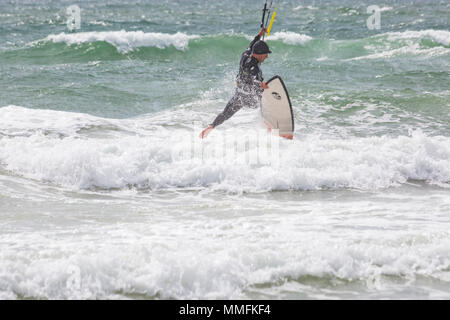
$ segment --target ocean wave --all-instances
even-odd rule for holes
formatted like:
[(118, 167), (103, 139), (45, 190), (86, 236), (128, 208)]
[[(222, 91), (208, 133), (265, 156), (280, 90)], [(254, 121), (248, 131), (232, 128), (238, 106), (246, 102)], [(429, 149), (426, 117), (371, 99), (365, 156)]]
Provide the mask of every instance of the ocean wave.
[(2, 119), (2, 123), (0, 127), (0, 134), (7, 136), (31, 136), (35, 134), (50, 134), (54, 133), (57, 136), (69, 136), (74, 135), (82, 128), (109, 123), (114, 120), (110, 121), (85, 114), (80, 114), (68, 112), (57, 112), (50, 110), (35, 110), (12, 105), (0, 108), (0, 112)]
[(133, 31), (131, 32), (122, 30), (120, 31), (92, 32), (68, 33), (70, 34), (62, 33), (55, 35), (50, 35), (45, 38), (44, 41), (50, 41), (56, 43), (65, 43), (69, 45), (98, 42), (106, 42), (116, 47), (119, 52), (126, 53), (140, 47), (155, 47), (161, 49), (172, 46), (179, 50), (186, 50), (190, 40), (200, 38), (196, 35), (189, 35), (179, 32), (175, 34), (155, 33), (145, 33), (142, 31)]
[[(429, 137), (417, 130), (411, 136), (334, 139), (330, 137), (305, 136), (290, 143), (280, 140), (279, 153), (279, 166), (272, 163), (250, 163), (242, 161), (252, 156), (256, 149), (245, 150), (226, 155), (208, 154), (208, 150), (224, 146), (225, 137), (248, 141), (252, 143), (256, 141), (251, 131), (245, 128), (216, 131), (205, 143), (195, 146), (199, 130), (181, 129), (168, 129), (163, 126), (145, 129), (150, 119), (114, 120), (116, 128), (126, 128), (134, 134), (119, 130), (112, 136), (98, 137), (98, 132), (94, 135), (81, 132), (71, 133), (64, 130), (65, 136), (47, 135), (32, 128), (28, 135), (9, 134), (0, 140), (0, 161), (5, 169), (25, 177), (79, 189), (120, 189), (132, 187), (149, 189), (198, 188), (236, 192), (264, 192), (276, 190), (309, 190), (350, 188), (365, 190), (373, 190), (398, 186), (412, 179), (437, 184), (450, 182), (450, 138), (441, 136)], [(51, 124), (59, 119), (64, 119), (74, 127), (81, 128), (92, 122), (109, 123), (111, 120), (89, 117), (87, 122), (84, 116), (53, 111), (27, 110), (11, 106), (0, 109), (0, 115), (5, 122), (35, 122), (41, 119), (40, 130), (55, 129)]]
[(297, 11), (306, 9), (309, 10), (317, 10), (320, 8), (316, 7), (310, 5), (306, 6), (301, 5), (299, 6), (298, 6), (294, 8), (293, 7), (293, 11)]
[[(388, 283), (407, 283), (404, 290), (411, 289), (412, 283), (423, 284), (424, 279), (447, 281), (450, 264), (448, 232), (429, 232), (422, 227), (419, 234), (414, 235), (409, 227), (396, 223), (381, 225), (374, 234), (367, 230), (376, 220), (376, 216), (362, 227), (361, 217), (354, 223), (363, 230), (352, 230), (352, 237), (344, 231), (331, 233), (324, 227), (339, 228), (347, 219), (329, 220), (330, 216), (312, 209), (320, 217), (306, 216), (316, 224), (303, 222), (301, 214), (284, 214), (274, 211), (270, 216), (261, 214), (252, 219), (226, 214), (215, 220), (202, 215), (200, 219), (191, 214), (188, 219), (178, 214), (176, 224), (162, 209), (159, 215), (151, 216), (151, 223), (139, 223), (127, 218), (125, 224), (119, 218), (112, 223), (87, 223), (54, 228), (50, 231), (26, 229), (26, 232), (12, 232), (2, 237), (3, 247), (0, 253), (0, 299), (16, 299), (20, 297), (39, 299), (126, 299), (139, 297), (149, 299), (235, 299), (252, 298), (263, 287), (288, 294), (298, 285), (309, 299), (322, 294), (321, 298), (334, 295), (333, 290), (342, 290), (357, 297), (361, 295), (358, 285), (374, 294), (385, 294), (392, 290)], [(443, 288), (439, 296), (448, 299), (448, 292)], [(318, 286), (313, 290), (305, 290), (309, 285)], [(268, 240), (261, 246), (261, 237)], [(318, 207), (327, 208), (327, 204), (323, 203)], [(352, 240), (356, 234), (359, 240)], [(397, 232), (393, 233), (393, 224)]]
[(276, 32), (268, 37), (267, 39), (268, 41), (275, 40), (280, 40), (289, 45), (304, 45), (311, 40), (312, 40), (312, 37), (308, 36), (309, 35), (300, 34), (293, 32)]
[[(189, 35), (179, 32), (175, 34), (153, 33), (145, 33), (141, 31), (136, 31), (130, 32), (123, 30), (120, 31), (98, 32), (65, 33), (61, 33), (57, 35), (49, 35), (44, 39), (35, 43), (43, 42), (64, 43), (68, 45), (82, 44), (100, 42), (105, 42), (111, 44), (121, 53), (127, 53), (139, 48), (152, 47), (162, 49), (173, 47), (180, 51), (184, 51), (188, 49), (191, 40), (198, 39), (208, 42), (215, 39), (221, 40), (227, 37), (236, 38), (241, 38), (254, 39), (250, 36), (242, 35), (209, 35), (205, 36)], [(276, 41), (281, 41), (286, 44), (291, 45), (303, 45), (313, 38), (309, 36), (292, 32), (277, 32), (270, 36), (269, 40)]]
[[(370, 53), (368, 54), (351, 58), (345, 60), (380, 59), (389, 59), (393, 57), (409, 55), (416, 56), (424, 56), (428, 58), (436, 56), (441, 56), (450, 53), (450, 48), (448, 48), (450, 41), (450, 32), (443, 30), (424, 30), (421, 31), (388, 32), (365, 39), (364, 49)], [(431, 41), (428, 43), (422, 42), (425, 40)]]
[[(23, 57), (28, 57), (33, 61), (41, 59), (45, 62), (52, 63), (52, 56), (56, 61), (93, 60), (100, 54), (102, 59), (125, 59), (128, 54), (139, 54), (140, 60), (160, 55), (171, 55), (179, 51), (185, 52), (190, 58), (197, 58), (207, 50), (221, 53), (241, 51), (254, 37), (243, 34), (189, 35), (182, 33), (171, 34), (157, 33), (145, 33), (141, 31), (128, 32), (123, 30), (107, 32), (91, 32), (50, 35), (44, 39), (30, 43), (28, 47), (5, 53), (5, 58), (15, 59), (18, 50), (30, 50), (29, 54), (25, 53)], [(450, 32), (443, 30), (425, 30), (419, 31), (389, 32), (361, 39), (345, 40), (331, 40), (315, 38), (305, 34), (288, 31), (275, 32), (266, 39), (270, 45), (276, 48), (276, 52), (280, 52), (288, 46), (295, 50), (300, 48), (304, 52), (309, 52), (314, 56), (306, 55), (306, 59), (327, 56), (329, 59), (347, 57), (343, 60), (378, 59), (389, 59), (393, 57), (406, 55), (432, 57), (444, 55), (450, 53)], [(40, 51), (40, 55), (35, 54), (35, 50)]]
[(394, 10), (393, 9), (393, 7), (387, 6), (383, 6), (385, 7), (380, 8), (380, 12), (385, 12)]
[[(276, 32), (265, 38), (265, 39), (270, 45), (270, 42), (275, 42), (273, 41), (281, 42), (287, 45), (292, 46), (305, 46), (308, 42), (312, 40), (313, 38), (307, 35), (299, 33), (297, 33), (289, 31), (279, 31), (281, 32)], [(248, 41), (252, 41), (254, 38), (254, 36), (247, 35), (243, 35)]]
[(389, 49), (379, 52), (370, 54), (363, 56), (359, 56), (354, 58), (346, 59), (346, 61), (352, 61), (368, 59), (387, 59), (398, 56), (412, 55), (415, 56), (424, 56), (430, 58), (434, 56), (438, 56), (450, 53), (449, 49), (441, 47), (429, 48), (421, 48), (419, 44), (412, 44), (407, 46), (395, 49)]

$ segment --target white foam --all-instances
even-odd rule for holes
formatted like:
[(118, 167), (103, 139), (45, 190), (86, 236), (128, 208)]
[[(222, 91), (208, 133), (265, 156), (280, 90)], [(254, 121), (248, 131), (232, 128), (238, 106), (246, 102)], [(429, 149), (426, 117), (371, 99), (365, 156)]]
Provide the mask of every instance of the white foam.
[(306, 6), (301, 5), (299, 6), (298, 6), (294, 8), (293, 7), (293, 11), (298, 11), (303, 9), (314, 10), (318, 10), (318, 7), (314, 7), (310, 5)]
[(198, 38), (200, 36), (193, 35), (189, 35), (179, 32), (175, 34), (155, 33), (145, 33), (142, 31), (128, 31), (123, 30), (119, 31), (93, 32), (68, 33), (70, 34), (63, 33), (48, 36), (43, 40), (58, 43), (65, 43), (69, 45), (85, 43), (89, 43), (101, 41), (109, 43), (116, 47), (119, 52), (128, 52), (141, 47), (155, 47), (161, 49), (172, 46), (179, 50), (186, 50), (190, 40)]
[[(394, 277), (394, 281), (406, 280), (410, 283), (420, 276), (447, 281), (450, 250), (448, 232), (444, 226), (424, 227), (424, 220), (416, 221), (410, 216), (408, 227), (398, 225), (399, 219), (372, 217), (366, 207), (351, 208), (355, 203), (340, 203), (324, 201), (310, 205), (299, 202), (282, 204), (297, 214), (283, 214), (283, 210), (276, 215), (270, 213), (254, 215), (231, 216), (229, 211), (218, 218), (196, 214), (188, 216), (171, 215), (164, 210), (148, 219), (124, 223), (114, 219), (109, 223), (88, 223), (61, 225), (46, 222), (46, 231), (30, 229), (0, 234), (3, 246), (0, 252), (0, 299), (14, 299), (18, 296), (45, 299), (120, 299), (141, 294), (150, 297), (158, 295), (164, 299), (239, 299), (251, 297), (252, 292), (268, 290), (258, 288), (262, 284), (277, 287), (288, 281), (292, 283), (304, 277), (318, 277), (322, 285), (330, 280), (338, 284), (340, 280), (365, 283), (370, 291), (389, 292), (383, 285), (383, 276)], [(328, 296), (334, 296), (328, 285), (322, 292)], [(347, 211), (342, 216), (335, 206)], [(317, 290), (305, 290), (305, 294), (314, 294)], [(310, 214), (299, 212), (299, 207), (310, 212)], [(374, 209), (385, 210), (379, 203)], [(404, 203), (397, 204), (404, 210)], [(364, 211), (364, 220), (360, 211)], [(448, 292), (443, 295), (448, 298)]]
[(390, 49), (375, 53), (363, 56), (347, 59), (345, 61), (359, 60), (370, 59), (386, 59), (398, 56), (410, 55), (419, 56), (423, 56), (429, 58), (435, 56), (439, 56), (444, 55), (450, 53), (450, 49), (442, 47), (426, 48), (421, 48), (419, 44), (415, 43), (412, 43), (408, 45), (400, 48), (394, 49)]
[[(450, 137), (432, 136), (416, 131), (407, 136), (338, 139), (331, 136), (302, 136), (293, 141), (281, 141), (282, 167), (240, 164), (233, 161), (213, 164), (195, 159), (171, 157), (174, 150), (186, 150), (190, 136), (199, 134), (179, 125), (182, 119), (194, 118), (188, 107), (171, 119), (174, 111), (125, 120), (114, 120), (73, 113), (8, 106), (0, 109), (0, 167), (11, 170), (6, 188), (14, 179), (25, 185), (29, 178), (37, 179), (8, 201), (12, 204), (4, 216), (0, 236), (0, 299), (36, 298), (41, 299), (117, 299), (136, 298), (191, 299), (253, 299), (257, 294), (263, 297), (288, 298), (290, 293), (308, 298), (336, 298), (352, 292), (356, 298), (370, 298), (371, 293), (384, 298), (402, 297), (398, 290), (415, 290), (425, 297), (431, 292), (435, 297), (449, 299), (445, 284), (449, 281), (450, 249), (447, 212), (450, 207), (447, 188), (428, 194), (425, 187), (412, 194), (394, 190), (364, 193), (358, 198), (359, 192), (288, 193), (289, 197), (276, 198), (278, 193), (261, 197), (210, 195), (203, 190), (253, 191), (330, 188), (355, 188), (371, 190), (399, 185), (410, 179), (424, 180), (439, 185), (450, 181)], [(226, 133), (244, 139), (250, 130), (242, 122), (242, 129), (227, 129), (227, 125), (212, 133), (204, 145), (206, 150), (222, 143), (222, 134)], [(203, 189), (199, 194), (187, 192), (161, 192), (127, 193), (128, 184), (142, 185), (159, 190), (192, 187)], [(111, 124), (120, 129), (113, 137), (79, 132), (80, 128)], [(43, 181), (78, 189), (97, 187), (106, 188), (123, 188), (124, 192), (74, 192), (50, 186)], [(437, 285), (423, 286), (423, 278), (439, 281)], [(42, 194), (42, 204), (30, 193)], [(286, 286), (301, 286), (290, 291)]]
[(0, 128), (0, 132), (6, 135), (27, 136), (38, 133), (45, 134), (73, 135), (81, 128), (109, 123), (106, 119), (102, 119), (85, 114), (66, 112), (57, 112), (50, 110), (38, 110), (30, 109), (18, 106), (12, 105), (0, 108), (2, 123)]
[[(367, 55), (348, 59), (348, 61), (366, 59), (385, 59), (397, 56), (408, 55), (423, 56), (429, 58), (431, 57), (445, 55), (450, 53), (450, 48), (446, 48), (450, 43), (450, 32), (443, 30), (426, 30), (422, 31), (415, 31), (393, 32), (378, 35), (373, 37), (375, 39), (380, 40), (377, 44), (365, 45), (365, 49), (374, 52)], [(424, 46), (419, 41), (424, 39), (428, 39), (443, 46), (430, 47)]]
[[(110, 138), (76, 134), (64, 131), (69, 136), (47, 135), (39, 131), (31, 131), (25, 136), (6, 137), (0, 140), (0, 161), (8, 170), (26, 177), (74, 188), (124, 188), (131, 185), (154, 189), (199, 187), (237, 192), (246, 191), (257, 192), (275, 190), (312, 190), (324, 188), (354, 188), (368, 190), (397, 186), (411, 179), (427, 181), (431, 183), (448, 183), (450, 179), (450, 137), (429, 137), (418, 131), (410, 136), (336, 139), (329, 137), (305, 136), (293, 142), (281, 141), (281, 167), (244, 163), (239, 160), (248, 156), (247, 150), (232, 159), (212, 156), (212, 161), (203, 163), (199, 153), (187, 159), (177, 155), (191, 153), (192, 143), (199, 134), (188, 129), (167, 129), (162, 125), (147, 131), (143, 130), (150, 119), (132, 120), (137, 123), (132, 127), (129, 120), (115, 120), (117, 126), (135, 130), (135, 135), (120, 131)], [(239, 139), (252, 139), (252, 132), (245, 127), (241, 129), (220, 130), (211, 135), (205, 143), (205, 151), (224, 145), (223, 133)], [(41, 119), (60, 118), (69, 123), (81, 122), (72, 126), (82, 128), (83, 117), (63, 112), (44, 111)], [(28, 118), (26, 110), (18, 109), (17, 118), (12, 120), (14, 107), (0, 108), (0, 116), (9, 122), (18, 123)], [(46, 125), (53, 129), (52, 122), (41, 120), (40, 125), (44, 130)], [(36, 119), (38, 111), (34, 110), (32, 119)], [(96, 118), (100, 122), (107, 120)], [(138, 129), (147, 134), (138, 133)]]
[(380, 8), (380, 12), (385, 12), (393, 10), (393, 7), (387, 6), (383, 6), (385, 7)]

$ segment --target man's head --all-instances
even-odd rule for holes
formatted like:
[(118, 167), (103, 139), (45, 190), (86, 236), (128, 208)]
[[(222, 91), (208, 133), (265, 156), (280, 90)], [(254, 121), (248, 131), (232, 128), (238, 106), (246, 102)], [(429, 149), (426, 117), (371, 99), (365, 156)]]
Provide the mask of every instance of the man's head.
[(264, 62), (264, 60), (268, 58), (268, 54), (272, 53), (269, 48), (267, 44), (264, 41), (260, 40), (255, 43), (253, 47), (252, 56), (256, 58), (259, 62)]

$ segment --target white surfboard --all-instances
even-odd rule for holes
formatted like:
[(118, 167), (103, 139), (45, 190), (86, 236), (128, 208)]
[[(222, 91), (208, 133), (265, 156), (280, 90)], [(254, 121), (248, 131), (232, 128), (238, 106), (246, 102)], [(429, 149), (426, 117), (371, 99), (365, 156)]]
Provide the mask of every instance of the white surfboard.
[(261, 105), (262, 116), (265, 124), (269, 130), (279, 130), (279, 135), (284, 138), (293, 140), (294, 134), (294, 120), (291, 101), (283, 81), (279, 76), (275, 76), (267, 82), (269, 89), (265, 90), (262, 96)]

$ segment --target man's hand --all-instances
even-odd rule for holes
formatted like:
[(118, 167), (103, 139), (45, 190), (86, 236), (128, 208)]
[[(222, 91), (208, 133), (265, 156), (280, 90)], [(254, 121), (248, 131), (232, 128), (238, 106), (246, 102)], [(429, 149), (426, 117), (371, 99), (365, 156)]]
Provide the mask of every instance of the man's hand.
[(214, 128), (212, 125), (209, 125), (207, 129), (206, 127), (205, 131), (204, 129), (200, 135), (201, 140), (202, 139), (205, 139), (208, 135)]
[(258, 35), (261, 37), (265, 35), (267, 33), (267, 29), (265, 28), (261, 29), (261, 30)]
[(266, 82), (261, 82), (260, 86), (264, 89), (266, 90), (270, 88), (269, 87)]

